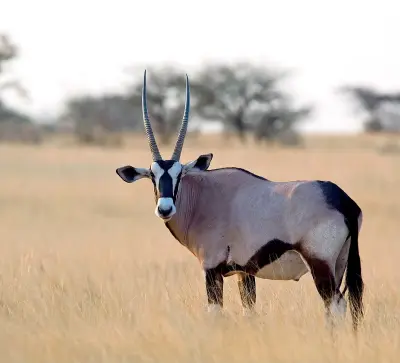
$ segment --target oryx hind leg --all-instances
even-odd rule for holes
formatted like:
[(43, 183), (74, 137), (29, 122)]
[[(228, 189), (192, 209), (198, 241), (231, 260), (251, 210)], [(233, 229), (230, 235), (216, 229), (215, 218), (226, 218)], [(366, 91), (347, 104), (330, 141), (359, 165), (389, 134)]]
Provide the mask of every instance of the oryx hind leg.
[(241, 300), (243, 309), (243, 315), (246, 316), (251, 315), (254, 311), (254, 306), (256, 302), (256, 282), (254, 276), (243, 273), (238, 273), (238, 286)]
[(338, 316), (344, 319), (347, 311), (347, 302), (344, 297), (344, 289), (342, 293), (340, 290), (347, 265), (350, 243), (350, 238), (347, 238), (340, 252), (335, 264), (335, 273), (336, 289), (337, 289), (334, 301), (334, 304), (331, 309), (334, 310), (333, 315)]
[(344, 319), (346, 315), (347, 309), (347, 302), (344, 297), (344, 292), (341, 292), (340, 290), (347, 265), (350, 243), (351, 239), (346, 236), (343, 245), (335, 262), (335, 282), (336, 286), (335, 295), (330, 307), (330, 311), (331, 315), (337, 319)]
[(335, 325), (337, 322), (342, 321), (346, 314), (347, 304), (340, 290), (340, 285), (344, 271), (343, 264), (338, 262), (339, 255), (342, 261), (347, 250), (344, 242), (347, 238), (348, 232), (347, 228), (342, 221), (334, 218), (327, 222), (319, 225), (312, 232), (305, 243), (300, 244), (300, 252), (307, 263), (315, 283), (317, 290), (323, 300), (326, 310), (326, 317), (330, 326)]
[(345, 242), (342, 248), (336, 261), (335, 268), (335, 276), (337, 285), (340, 289), (344, 275), (347, 265), (350, 243), (351, 239), (349, 237)]
[(336, 283), (334, 265), (328, 261), (305, 253), (303, 256), (309, 267), (317, 290), (324, 303), (326, 311), (326, 320), (330, 327), (344, 318), (346, 310), (347, 304), (339, 290)]

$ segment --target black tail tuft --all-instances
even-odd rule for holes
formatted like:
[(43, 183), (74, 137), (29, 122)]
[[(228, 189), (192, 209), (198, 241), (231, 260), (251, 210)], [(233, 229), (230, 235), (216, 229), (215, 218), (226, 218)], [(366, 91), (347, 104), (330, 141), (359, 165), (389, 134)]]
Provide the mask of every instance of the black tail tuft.
[(342, 189), (332, 182), (322, 181), (318, 181), (319, 186), (324, 194), (326, 202), (329, 207), (338, 211), (342, 214), (347, 227), (349, 231), (350, 245), (347, 266), (345, 286), (344, 293), (348, 288), (350, 307), (352, 317), (354, 330), (356, 330), (360, 321), (364, 314), (363, 310), (363, 295), (364, 285), (361, 272), (361, 263), (359, 253), (358, 239), (359, 231), (359, 224), (361, 227), (362, 217), (362, 211), (355, 201), (350, 198)]
[(349, 292), (350, 309), (352, 317), (354, 330), (357, 330), (359, 322), (364, 317), (363, 297), (364, 283), (363, 283), (358, 243), (359, 228), (358, 223), (358, 218), (354, 218), (354, 214), (352, 219), (346, 221), (349, 230), (350, 244), (346, 275), (346, 286)]

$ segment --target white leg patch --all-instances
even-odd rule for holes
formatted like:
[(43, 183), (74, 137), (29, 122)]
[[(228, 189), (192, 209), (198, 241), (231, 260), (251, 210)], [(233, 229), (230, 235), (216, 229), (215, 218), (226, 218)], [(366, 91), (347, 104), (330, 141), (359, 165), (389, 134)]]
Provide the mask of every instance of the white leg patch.
[(336, 318), (343, 318), (346, 316), (347, 304), (346, 300), (343, 298), (339, 298), (339, 295), (335, 295), (335, 296), (331, 303), (329, 307), (329, 311), (332, 316)]
[(218, 315), (222, 313), (222, 307), (218, 304), (209, 304), (207, 308), (208, 313), (212, 315)]
[(338, 294), (336, 294), (333, 299), (327, 310), (326, 314), (326, 318), (329, 329), (330, 328), (336, 327), (338, 323), (343, 323), (344, 319), (345, 319), (347, 307), (347, 303), (345, 299)]

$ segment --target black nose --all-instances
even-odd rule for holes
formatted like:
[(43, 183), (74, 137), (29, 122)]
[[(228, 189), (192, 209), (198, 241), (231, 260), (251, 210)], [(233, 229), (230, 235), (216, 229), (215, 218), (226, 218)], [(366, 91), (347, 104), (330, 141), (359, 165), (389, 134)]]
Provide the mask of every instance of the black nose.
[(172, 207), (171, 207), (167, 209), (162, 209), (159, 207), (158, 206), (158, 211), (161, 216), (164, 217), (165, 217), (169, 216), (172, 211)]

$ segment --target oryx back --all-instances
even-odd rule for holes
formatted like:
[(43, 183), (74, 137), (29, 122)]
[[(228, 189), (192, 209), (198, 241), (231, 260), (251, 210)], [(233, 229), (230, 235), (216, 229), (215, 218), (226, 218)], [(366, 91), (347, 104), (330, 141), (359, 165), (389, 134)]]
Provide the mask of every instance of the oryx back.
[(340, 251), (339, 240), (342, 242), (348, 232), (342, 216), (338, 211), (330, 209), (317, 182), (309, 181), (272, 182), (244, 170), (236, 168), (224, 168), (191, 174), (182, 180), (182, 189), (177, 201), (179, 213), (169, 223), (170, 228), (182, 243), (198, 257), (205, 269), (214, 267), (225, 262), (228, 266), (227, 276), (244, 270), (251, 271), (251, 265), (257, 264), (257, 271), (254, 271), (255, 276), (268, 279), (289, 280), (297, 280), (308, 271), (307, 266), (299, 253), (299, 249), (308, 250), (318, 257), (323, 257), (333, 249)]

